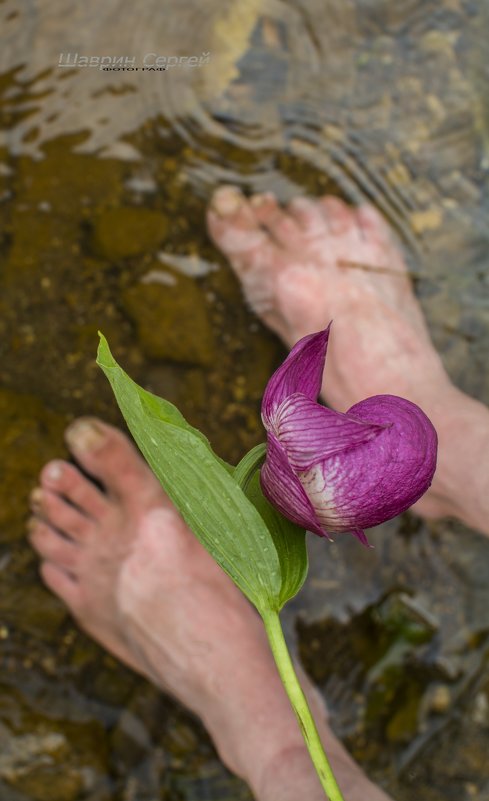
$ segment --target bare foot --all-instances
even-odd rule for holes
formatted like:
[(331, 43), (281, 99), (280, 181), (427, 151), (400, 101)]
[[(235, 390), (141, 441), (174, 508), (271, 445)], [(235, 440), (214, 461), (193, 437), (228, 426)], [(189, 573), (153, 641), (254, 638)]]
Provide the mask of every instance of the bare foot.
[(272, 194), (254, 196), (249, 202), (236, 188), (224, 187), (215, 192), (208, 215), (208, 227), (214, 241), (227, 257), (240, 280), (247, 300), (253, 310), (290, 346), (307, 334), (325, 327), (330, 320), (334, 320), (325, 374), (324, 395), (339, 412), (369, 395), (393, 391), (410, 398), (417, 393), (415, 385), (427, 378), (429, 384), (447, 379), (439, 358), (431, 343), (421, 310), (414, 296), (403, 259), (386, 223), (375, 209), (369, 206), (353, 209), (335, 197), (324, 197), (316, 202), (302, 197), (291, 201), (286, 209), (280, 208)]
[[(31, 493), (31, 506), (35, 516), (30, 525), (30, 542), (42, 558), (41, 573), (45, 582), (67, 605), (84, 630), (129, 665), (158, 682), (195, 710), (205, 683), (211, 691), (217, 665), (210, 665), (228, 628), (248, 625), (253, 632), (259, 628), (257, 619), (246, 600), (198, 542), (164, 493), (159, 483), (127, 438), (119, 431), (97, 420), (80, 419), (66, 433), (67, 443), (80, 465), (106, 488), (105, 495), (73, 465), (62, 461), (49, 462), (41, 472), (40, 485)], [(165, 660), (164, 676), (155, 677), (153, 660), (155, 646)]]
[[(331, 319), (333, 324), (321, 395), (334, 409), (344, 411), (363, 398), (382, 393), (398, 394), (416, 403), (432, 418), (440, 438), (440, 466), (445, 462), (445, 441), (450, 438), (445, 426), (447, 402), (456, 392), (431, 341), (422, 312), (414, 295), (402, 255), (387, 225), (377, 211), (368, 205), (355, 210), (333, 196), (315, 201), (297, 197), (283, 210), (271, 194), (257, 195), (248, 200), (234, 187), (222, 187), (215, 192), (208, 213), (208, 227), (213, 240), (227, 257), (241, 282), (246, 299), (253, 310), (290, 346), (307, 334), (325, 328)], [(431, 490), (416, 506), (426, 516), (449, 514), (448, 491), (439, 484), (444, 472), (439, 470)]]
[[(242, 595), (190, 532), (150, 471), (127, 438), (117, 430), (93, 419), (82, 419), (73, 424), (67, 431), (67, 443), (82, 468), (105, 486), (105, 494), (73, 465), (59, 460), (46, 465), (30, 498), (34, 516), (30, 524), (30, 541), (42, 558), (41, 573), (46, 584), (64, 601), (84, 629), (119, 658), (183, 702), (203, 719), (226, 765), (247, 780), (259, 799), (289, 798), (288, 789), (281, 792), (277, 776), (294, 764), (294, 774), (313, 799), (323, 797), (299, 730), (277, 674), (260, 619)], [(324, 707), (309, 687), (321, 728), (345, 785), (353, 787), (351, 799), (380, 801), (386, 797), (374, 788), (337, 742), (327, 725)], [(289, 774), (283, 781), (293, 789)]]

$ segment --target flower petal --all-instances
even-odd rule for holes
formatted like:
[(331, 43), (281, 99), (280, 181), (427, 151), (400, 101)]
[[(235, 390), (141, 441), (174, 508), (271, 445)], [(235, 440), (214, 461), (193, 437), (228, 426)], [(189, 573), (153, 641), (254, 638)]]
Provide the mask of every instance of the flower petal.
[(358, 529), (351, 530), (351, 534), (357, 538), (363, 545), (370, 548), (374, 547), (372, 546), (371, 546), (365, 533), (362, 529)]
[(334, 411), (319, 404), (302, 394), (296, 393), (287, 398), (277, 411), (274, 428), (279, 441), (285, 449), (290, 465), (294, 471), (300, 472), (309, 470), (314, 464), (374, 439), (391, 424), (370, 423), (352, 416)]
[(261, 470), (261, 486), (265, 496), (283, 515), (297, 524), (321, 536), (329, 536), (323, 528), (317, 518), (313, 508), (299, 480), (295, 475), (289, 464), (286, 453), (278, 440), (273, 433), (269, 433), (266, 460)]
[[(413, 505), (430, 486), (436, 466), (437, 440), (436, 431), (428, 418), (417, 405), (403, 398), (390, 395), (370, 397), (350, 409), (347, 414), (366, 421), (384, 424), (389, 420), (392, 424), (381, 437), (323, 463), (323, 474), (330, 490), (326, 505), (319, 496), (314, 498), (305, 486), (320, 522), (332, 532), (350, 531), (372, 527), (393, 518)], [(328, 520), (333, 509), (341, 523), (338, 527)], [(304, 485), (308, 473), (300, 477)]]
[(272, 427), (276, 411), (281, 404), (289, 395), (299, 392), (315, 402), (320, 392), (331, 322), (325, 330), (304, 337), (295, 345), (281, 366), (277, 369), (268, 382), (262, 401), (262, 418), (264, 426), (268, 431)]

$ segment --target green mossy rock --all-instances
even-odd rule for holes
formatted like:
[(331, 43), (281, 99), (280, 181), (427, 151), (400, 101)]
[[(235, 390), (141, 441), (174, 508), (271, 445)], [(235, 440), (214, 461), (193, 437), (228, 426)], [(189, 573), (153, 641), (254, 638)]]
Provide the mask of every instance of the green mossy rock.
[(137, 328), (139, 343), (146, 357), (189, 365), (210, 366), (213, 362), (215, 349), (210, 321), (202, 293), (193, 279), (165, 270), (165, 274), (173, 276), (174, 283), (142, 283), (129, 288), (123, 293), (122, 300), (124, 309)]
[(94, 223), (92, 242), (92, 247), (96, 254), (112, 261), (133, 257), (140, 254), (156, 250), (165, 238), (168, 230), (168, 221), (166, 216), (160, 212), (144, 208), (122, 207), (103, 210)]

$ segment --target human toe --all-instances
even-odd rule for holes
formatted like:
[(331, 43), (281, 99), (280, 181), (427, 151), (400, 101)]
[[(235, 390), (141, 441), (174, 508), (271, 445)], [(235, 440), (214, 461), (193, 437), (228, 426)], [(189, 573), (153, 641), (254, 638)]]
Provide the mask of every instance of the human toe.
[(228, 256), (240, 255), (261, 245), (266, 241), (267, 236), (261, 227), (259, 222), (250, 203), (236, 187), (224, 186), (217, 189), (213, 194), (207, 214), (207, 223), (210, 236), (218, 247)]
[(393, 230), (380, 212), (373, 205), (365, 204), (356, 209), (356, 215), (358, 223), (364, 237), (383, 251), (389, 253), (390, 259), (396, 253), (399, 257), (398, 261), (403, 262), (401, 252)]
[(60, 599), (64, 601), (74, 614), (76, 614), (81, 603), (81, 587), (73, 573), (65, 569), (55, 562), (47, 560), (41, 563), (40, 571), (41, 576), (46, 586), (54, 592)]
[(74, 465), (61, 460), (53, 460), (45, 465), (40, 476), (40, 483), (42, 488), (54, 492), (63, 497), (80, 510), (87, 516), (97, 520), (103, 519), (110, 507), (108, 498), (97, 486)]
[(237, 187), (230, 185), (223, 185), (215, 190), (211, 199), (210, 207), (215, 213), (224, 218), (233, 218), (241, 212), (246, 211), (247, 205), (242, 192)]
[(250, 205), (256, 220), (262, 225), (267, 223), (270, 219), (274, 217), (280, 207), (277, 199), (273, 192), (263, 192), (252, 195), (250, 199)]
[(30, 503), (32, 511), (54, 528), (74, 540), (85, 539), (95, 524), (92, 518), (89, 518), (56, 493), (49, 490), (38, 487), (31, 492)]
[(358, 207), (356, 211), (357, 221), (364, 232), (375, 239), (391, 242), (392, 238), (391, 231), (386, 221), (379, 211), (373, 206), (369, 204), (365, 204)]
[(295, 197), (288, 205), (287, 210), (301, 231), (311, 237), (323, 237), (327, 235), (328, 231), (323, 214), (317, 202), (305, 197)]
[(336, 235), (343, 235), (357, 223), (355, 215), (355, 210), (339, 198), (334, 196), (325, 196), (320, 199), (318, 205), (322, 212), (330, 233)]
[(70, 573), (74, 576), (78, 569), (80, 558), (81, 549), (79, 544), (68, 538), (54, 528), (46, 522), (36, 517), (31, 519), (28, 524), (29, 532), (28, 536), (30, 543), (42, 559), (50, 562), (59, 568)]
[(273, 193), (263, 193), (252, 197), (251, 204), (257, 220), (260, 224), (271, 236), (274, 241), (289, 249), (300, 246), (301, 232), (296, 220), (284, 209), (279, 205)]
[[(154, 497), (160, 504), (164, 496), (161, 486), (131, 442), (121, 431), (94, 418), (80, 418), (68, 427), (65, 436), (69, 449), (86, 472), (101, 482), (108, 494), (110, 502), (111, 497), (128, 501), (132, 499), (140, 503), (149, 503)], [(89, 495), (89, 488), (85, 485), (80, 491)]]
[[(394, 233), (383, 216), (374, 206), (366, 204), (359, 207), (356, 211), (357, 222), (363, 239), (370, 249), (379, 264), (383, 264), (389, 271), (399, 274), (407, 279), (408, 275), (407, 267), (400, 245), (397, 241)], [(403, 285), (408, 285), (406, 280)]]

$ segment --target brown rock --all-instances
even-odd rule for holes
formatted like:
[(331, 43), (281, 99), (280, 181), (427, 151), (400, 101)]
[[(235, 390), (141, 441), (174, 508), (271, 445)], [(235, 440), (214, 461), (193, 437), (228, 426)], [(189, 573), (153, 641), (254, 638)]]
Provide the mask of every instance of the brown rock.
[(126, 290), (122, 298), (124, 309), (137, 328), (139, 343), (144, 353), (150, 358), (192, 365), (208, 366), (212, 363), (214, 354), (213, 336), (204, 299), (194, 279), (165, 270), (164, 274), (170, 276), (169, 283), (141, 283)]
[(95, 221), (92, 239), (92, 246), (96, 253), (110, 260), (114, 261), (135, 256), (139, 254), (156, 250), (166, 236), (168, 225), (167, 217), (160, 212), (144, 208), (124, 207), (103, 210)]

